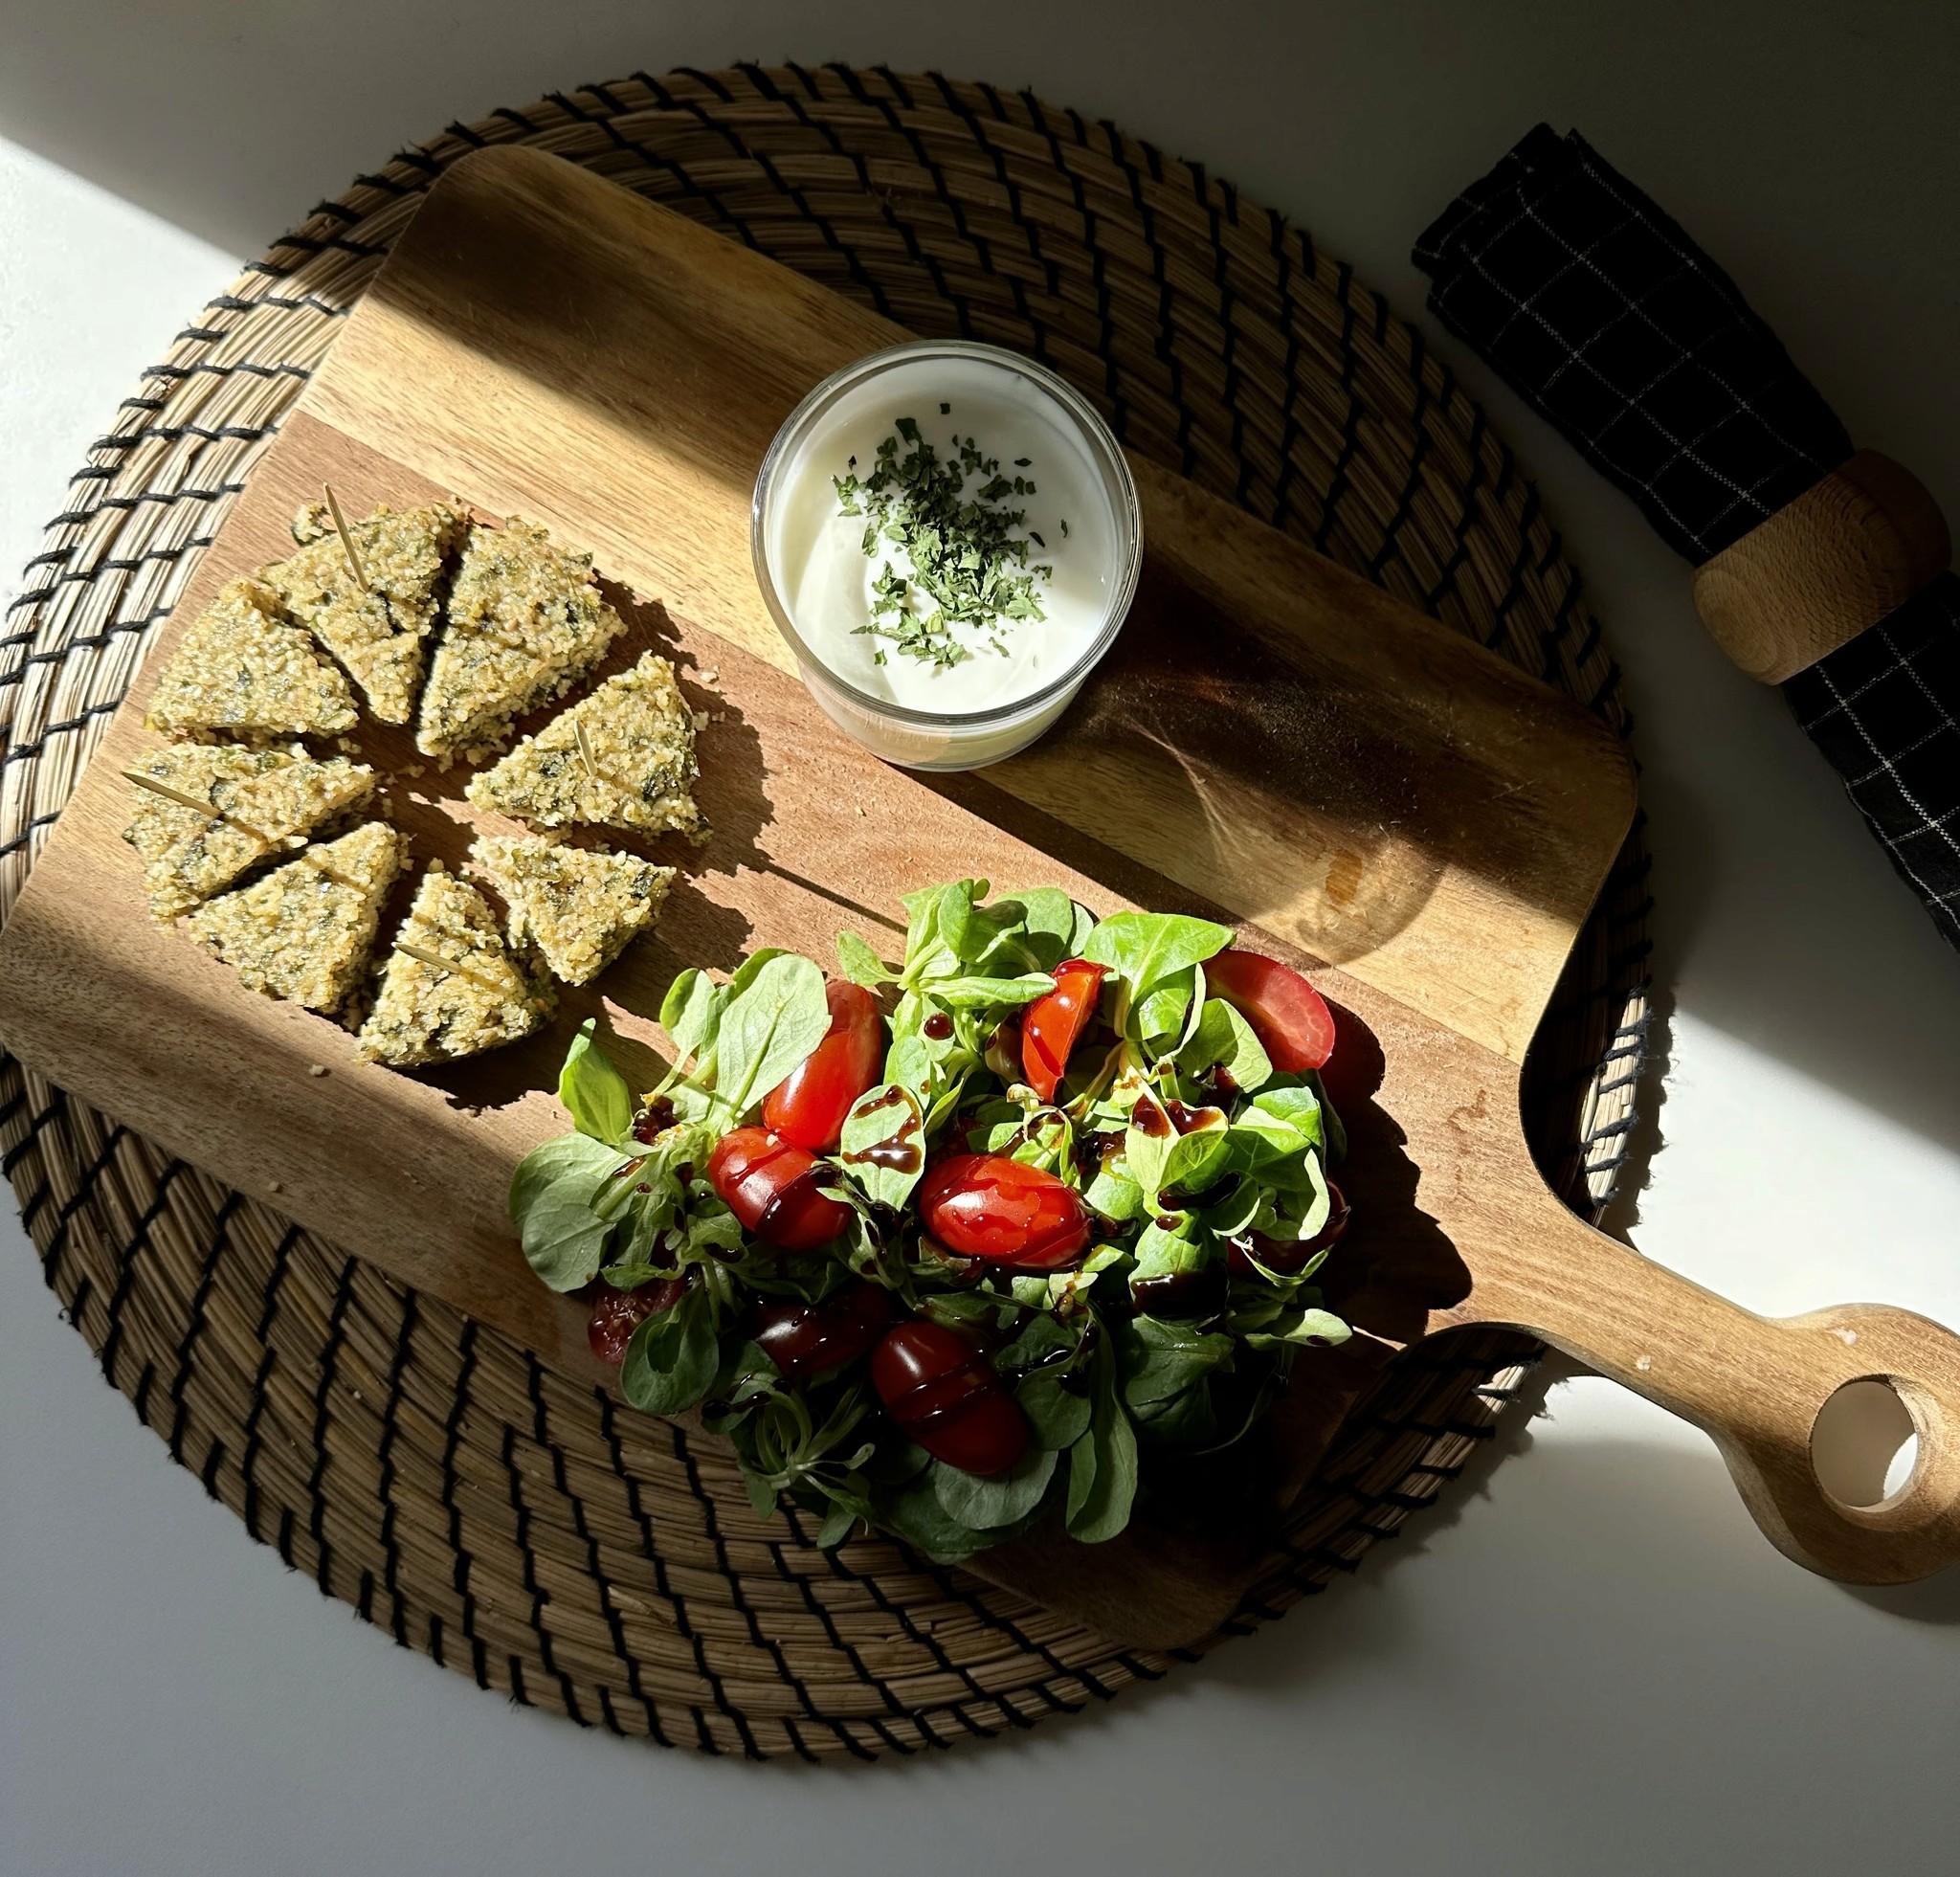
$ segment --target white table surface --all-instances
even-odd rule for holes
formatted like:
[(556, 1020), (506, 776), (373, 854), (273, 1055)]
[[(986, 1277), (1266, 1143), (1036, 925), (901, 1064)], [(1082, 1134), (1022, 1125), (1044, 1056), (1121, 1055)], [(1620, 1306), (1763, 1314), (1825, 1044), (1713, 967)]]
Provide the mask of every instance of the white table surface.
[[(0, 1868), (11, 1873), (710, 1871), (1161, 1872), (1308, 1867), (1455, 1872), (1953, 1869), (1960, 1573), (1909, 1591), (1857, 1593), (1804, 1575), (1757, 1536), (1702, 1438), (1595, 1378), (1561, 1380), (1490, 1469), (1325, 1598), (1156, 1688), (997, 1746), (867, 1769), (756, 1768), (627, 1745), (514, 1708), (392, 1644), (256, 1546), (141, 1426), (64, 1324), (11, 1213), (0, 1230)], [(1540, 117), (1576, 126), (1681, 218), (1733, 273), (1861, 440), (1908, 461), (1960, 517), (1960, 395), (1950, 351), (1960, 294), (1960, 12), (1939, 2), (1849, 9), (1778, 3), (1668, 11), (1577, 0), (1473, 5), (924, 5), (420, 4), (15, 0), (0, 21), (0, 569), (8, 593), (90, 438), (199, 302), (318, 197), (443, 122), (635, 68), (828, 56), (1025, 83), (1192, 157), (1294, 215), (1412, 314), (1423, 294), (1406, 253), (1426, 218)], [(1960, 972), (1780, 703), (1726, 666), (1690, 612), (1685, 571), (1626, 504), (1445, 340), (1543, 485), (1629, 677), (1656, 857), (1655, 964), (1667, 1054), (1618, 1225), (1643, 1252), (1772, 1313), (1857, 1296), (1960, 1317)]]

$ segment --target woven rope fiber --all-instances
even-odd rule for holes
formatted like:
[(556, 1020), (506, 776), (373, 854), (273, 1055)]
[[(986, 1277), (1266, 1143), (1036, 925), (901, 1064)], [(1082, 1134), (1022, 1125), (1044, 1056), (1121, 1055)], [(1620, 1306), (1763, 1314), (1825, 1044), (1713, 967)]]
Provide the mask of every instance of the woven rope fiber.
[[(966, 334), (1041, 357), (1095, 398), (1124, 438), (1557, 685), (1624, 731), (1617, 675), (1530, 483), (1420, 337), (1304, 235), (1193, 166), (1027, 96), (882, 72), (746, 69), (625, 79), (449, 129), (323, 203), (187, 328), (90, 454), (0, 636), (0, 914), (12, 901), (185, 576), (434, 176), (473, 147), (521, 142), (584, 164), (927, 334)], [(512, 1698), (667, 1744), (760, 1756), (902, 1754), (1030, 1725), (1171, 1667), (876, 1537), (820, 1553), (807, 1524), (754, 1517), (730, 1459), (543, 1369), (524, 1350), (393, 1283), (119, 1128), (9, 1059), (0, 1062), (0, 1148), (51, 1285), (112, 1381), (182, 1463), (285, 1560), (409, 1645)], [(1521, 1336), (1484, 1331), (1437, 1339), (1394, 1366), (1340, 1437), (1226, 1635), (1243, 1634), (1348, 1571), (1460, 1468), (1538, 1352)], [(1548, 1178), (1589, 1217), (1610, 1196), (1631, 1118), (1645, 1017), (1645, 856), (1637, 826), (1561, 986), (1528, 1068), (1527, 1126)]]

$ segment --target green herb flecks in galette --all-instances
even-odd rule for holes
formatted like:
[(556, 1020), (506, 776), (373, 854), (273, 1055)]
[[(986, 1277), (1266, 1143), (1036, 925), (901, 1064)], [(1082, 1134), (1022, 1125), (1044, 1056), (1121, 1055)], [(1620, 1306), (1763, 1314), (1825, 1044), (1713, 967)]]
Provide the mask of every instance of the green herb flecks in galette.
[(1348, 1336), (1314, 1282), (1346, 1228), (1347, 1208), (1329, 1175), (1344, 1138), (1316, 1073), (1333, 1046), (1332, 1017), (1305, 979), (1279, 962), (1233, 948), (1230, 929), (1200, 918), (1123, 912), (1101, 922), (1054, 887), (991, 898), (987, 883), (968, 879), (908, 895), (903, 955), (889, 964), (859, 935), (839, 936), (837, 977), (793, 952), (760, 950), (725, 984), (691, 970), (675, 978), (660, 1012), (675, 1060), (657, 1089), (636, 1095), (585, 1028), (569, 1050), (558, 1089), (576, 1131), (542, 1144), (517, 1169), (509, 1200), (531, 1266), (550, 1288), (590, 1296), (592, 1344), (635, 1406), (662, 1415), (693, 1410), (733, 1442), (759, 1511), (788, 1498), (818, 1514), (825, 1544), (868, 1520), (946, 1559), (969, 1555), (1051, 1517), (1084, 1543), (1114, 1537), (1166, 1465), (1230, 1446), (1272, 1405), (1303, 1353)]

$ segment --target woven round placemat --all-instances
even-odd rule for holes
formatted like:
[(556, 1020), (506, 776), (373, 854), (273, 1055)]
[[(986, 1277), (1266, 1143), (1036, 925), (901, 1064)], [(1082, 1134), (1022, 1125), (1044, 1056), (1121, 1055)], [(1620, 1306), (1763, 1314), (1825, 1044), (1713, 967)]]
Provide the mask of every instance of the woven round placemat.
[[(0, 910), (4, 916), (188, 571), (433, 177), (473, 147), (523, 142), (590, 167), (928, 334), (967, 334), (1033, 352), (1093, 396), (1126, 442), (1232, 499), (1562, 688), (1624, 731), (1617, 675), (1529, 481), (1416, 331), (1303, 233), (1192, 165), (1028, 96), (881, 71), (741, 68), (597, 85), (445, 131), (323, 203), (205, 309), (90, 452), (0, 637)], [(902, 1753), (1029, 1725), (1170, 1667), (882, 1539), (818, 1552), (801, 1522), (758, 1521), (723, 1455), (545, 1370), (523, 1349), (389, 1280), (113, 1124), (10, 1059), (0, 1059), (0, 1148), (51, 1285), (115, 1387), (256, 1537), (408, 1645), (517, 1699), (662, 1743), (755, 1755)], [(1398, 1363), (1345, 1430), (1226, 1634), (1241, 1634), (1345, 1573), (1459, 1470), (1537, 1352), (1524, 1337), (1488, 1331), (1437, 1338)], [(1583, 1214), (1604, 1205), (1621, 1161), (1644, 1035), (1645, 855), (1637, 826), (1562, 984), (1528, 1067), (1526, 1121), (1547, 1177)]]

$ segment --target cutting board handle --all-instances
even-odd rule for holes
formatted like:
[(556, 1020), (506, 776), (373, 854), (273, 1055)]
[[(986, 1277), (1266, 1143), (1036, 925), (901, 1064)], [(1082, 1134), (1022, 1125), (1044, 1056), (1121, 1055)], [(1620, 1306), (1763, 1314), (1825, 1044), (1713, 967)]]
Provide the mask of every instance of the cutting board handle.
[[(1929, 1319), (1891, 1307), (1853, 1303), (1780, 1320), (1753, 1314), (1589, 1227), (1553, 1202), (1543, 1222), (1546, 1242), (1525, 1258), (1513, 1250), (1503, 1276), (1478, 1285), (1476, 1317), (1517, 1325), (1702, 1429), (1715, 1441), (1754, 1519), (1772, 1542), (1800, 1564), (1839, 1580), (1868, 1584), (1914, 1582), (1960, 1560), (1960, 1336)], [(1811, 1436), (1825, 1403), (1843, 1386), (1862, 1379), (1889, 1384), (1910, 1415), (1918, 1439), (1917, 1463), (1904, 1486), (1876, 1505), (1855, 1508), (1831, 1496), (1820, 1484), (1812, 1460)]]

